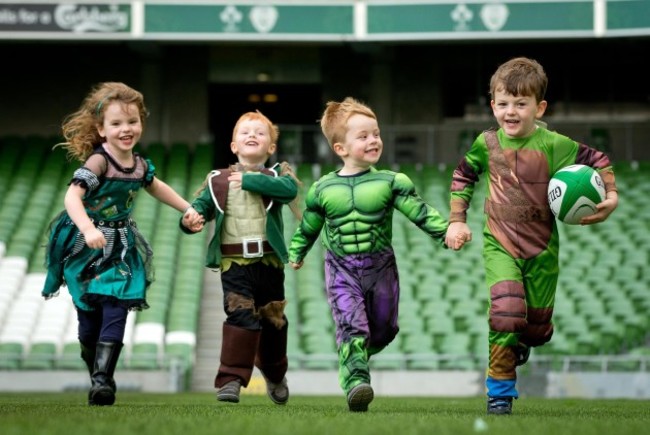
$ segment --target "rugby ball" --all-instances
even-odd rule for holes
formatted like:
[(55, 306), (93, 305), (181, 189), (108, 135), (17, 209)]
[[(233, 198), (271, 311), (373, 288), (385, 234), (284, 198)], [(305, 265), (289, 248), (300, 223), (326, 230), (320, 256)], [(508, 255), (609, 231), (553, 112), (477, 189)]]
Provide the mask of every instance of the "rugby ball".
[(550, 180), (548, 187), (548, 201), (552, 212), (558, 220), (566, 224), (577, 225), (583, 217), (597, 213), (596, 205), (606, 198), (604, 183), (597, 171), (589, 166), (576, 164), (565, 167), (556, 172)]

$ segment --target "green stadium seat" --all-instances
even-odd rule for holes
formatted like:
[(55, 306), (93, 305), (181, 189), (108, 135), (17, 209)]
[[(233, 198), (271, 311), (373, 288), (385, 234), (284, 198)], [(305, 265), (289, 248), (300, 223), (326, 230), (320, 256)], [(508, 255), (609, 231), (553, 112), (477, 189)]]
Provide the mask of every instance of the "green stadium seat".
[(135, 324), (133, 338), (133, 344), (131, 350), (131, 354), (128, 366), (132, 368), (141, 369), (152, 369), (160, 366), (164, 353), (164, 347), (165, 329), (164, 324), (153, 321), (147, 321), (143, 318), (145, 313), (150, 313), (151, 309), (139, 313)]
[(575, 345), (563, 334), (558, 331), (555, 331), (551, 341), (543, 346), (535, 349), (536, 353), (551, 355), (556, 355), (563, 356), (570, 355), (575, 353)]
[(447, 336), (455, 331), (455, 323), (453, 319), (449, 316), (439, 315), (440, 316), (429, 317), (426, 322), (424, 330), (428, 333), (432, 335), (436, 341), (440, 340)]
[(317, 355), (307, 355), (303, 357), (302, 367), (308, 370), (337, 370), (338, 364), (336, 360), (332, 360), (328, 358), (321, 358)]
[(190, 368), (195, 364), (195, 348), (192, 344), (179, 342), (177, 343), (167, 343), (165, 346), (165, 361), (164, 366), (168, 366), (175, 362), (185, 369)]
[(301, 350), (295, 347), (288, 347), (287, 353), (288, 365), (290, 370), (294, 369), (298, 369), (302, 368), (302, 362), (305, 357)]
[(59, 369), (72, 369), (87, 370), (86, 366), (80, 355), (81, 354), (80, 345), (78, 342), (71, 342), (63, 345), (61, 353), (55, 362), (55, 367)]
[(20, 368), (21, 362), (23, 358), (24, 350), (24, 344), (19, 342), (0, 342), (0, 370), (9, 370), (16, 369)]
[(397, 370), (405, 368), (403, 354), (396, 339), (379, 353), (371, 356), (369, 360), (369, 367), (373, 370)]
[(24, 369), (49, 369), (53, 367), (57, 354), (57, 349), (55, 343), (33, 343), (23, 360), (21, 367)]
[(315, 332), (317, 331), (310, 331), (307, 333), (301, 335), (302, 348), (305, 354), (312, 355), (312, 354), (331, 353), (336, 354), (337, 350), (334, 335), (327, 331)]
[(405, 355), (406, 361), (406, 366), (408, 370), (424, 370), (428, 371), (432, 370), (436, 370), (440, 368), (440, 362), (439, 357), (437, 354), (430, 352), (424, 352), (416, 354)]
[(409, 354), (426, 353), (433, 352), (434, 348), (434, 341), (432, 336), (428, 334), (416, 333), (407, 333), (402, 331), (400, 334), (401, 348), (403, 352)]
[(157, 344), (151, 343), (135, 343), (132, 348), (131, 355), (128, 362), (128, 367), (132, 369), (136, 369), (151, 370), (159, 368), (161, 365), (161, 349)]
[(597, 334), (593, 332), (589, 331), (584, 331), (583, 334), (577, 336), (572, 340), (575, 344), (576, 348), (576, 352), (580, 355), (593, 355), (599, 353), (599, 342)]

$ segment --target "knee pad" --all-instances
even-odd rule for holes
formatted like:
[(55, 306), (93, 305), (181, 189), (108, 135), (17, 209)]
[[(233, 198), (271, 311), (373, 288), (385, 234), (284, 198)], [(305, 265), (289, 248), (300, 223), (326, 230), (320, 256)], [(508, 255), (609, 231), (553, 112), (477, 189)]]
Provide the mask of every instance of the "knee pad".
[(284, 315), (284, 309), (287, 303), (286, 299), (281, 301), (272, 301), (265, 305), (260, 307), (258, 311), (260, 318), (268, 320), (272, 324), (278, 329), (282, 329), (286, 325), (287, 321)]
[(551, 321), (553, 310), (553, 308), (530, 308), (528, 311), (528, 325), (520, 337), (520, 341), (529, 346), (533, 347), (540, 346), (550, 341), (554, 330)]
[(226, 295), (225, 302), (225, 306), (227, 313), (231, 313), (238, 310), (247, 310), (254, 311), (255, 307), (254, 299), (247, 297), (243, 296), (237, 293), (231, 292)]
[(490, 288), (490, 300), (489, 321), (490, 329), (499, 332), (510, 332), (514, 333), (523, 332), (527, 327), (525, 294), (523, 284), (517, 281), (499, 281)]
[(224, 302), (224, 307), (230, 324), (238, 327), (252, 330), (259, 329), (259, 317), (255, 307), (255, 303), (253, 299), (234, 292), (230, 292), (225, 295)]

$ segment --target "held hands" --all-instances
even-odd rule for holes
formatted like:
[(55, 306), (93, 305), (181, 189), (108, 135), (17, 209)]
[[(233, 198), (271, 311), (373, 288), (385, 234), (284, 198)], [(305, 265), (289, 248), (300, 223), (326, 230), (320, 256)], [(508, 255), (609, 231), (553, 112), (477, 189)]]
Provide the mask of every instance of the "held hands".
[(454, 250), (459, 250), (464, 246), (466, 242), (471, 241), (471, 234), (465, 233), (459, 233), (455, 238), (455, 245), (451, 248)]
[(616, 208), (618, 204), (618, 195), (616, 191), (612, 191), (607, 193), (606, 199), (600, 203), (596, 205), (597, 211), (595, 214), (589, 216), (583, 217), (580, 221), (580, 225), (589, 225), (599, 223), (605, 221), (609, 216)]
[(466, 223), (462, 222), (453, 222), (448, 227), (445, 239), (445, 244), (451, 249), (456, 250), (460, 250), (464, 245), (466, 243), (472, 240), (472, 233), (469, 227)]
[(200, 232), (204, 226), (205, 220), (194, 208), (190, 206), (186, 210), (183, 216), (182, 221), (183, 226), (184, 226), (193, 232)]
[(302, 261), (301, 261), (297, 263), (291, 262), (289, 262), (289, 264), (294, 270), (298, 270), (299, 269), (303, 266), (304, 262)]

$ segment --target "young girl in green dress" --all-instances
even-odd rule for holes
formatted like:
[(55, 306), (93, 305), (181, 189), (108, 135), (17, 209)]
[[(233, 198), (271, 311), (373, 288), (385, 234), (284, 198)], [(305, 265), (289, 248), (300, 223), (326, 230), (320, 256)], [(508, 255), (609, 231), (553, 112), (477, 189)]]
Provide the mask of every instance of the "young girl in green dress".
[(146, 291), (152, 280), (152, 250), (147, 241), (139, 231), (131, 217), (137, 192), (143, 188), (155, 198), (181, 212), (188, 228), (200, 227), (200, 217), (181, 196), (168, 185), (156, 177), (154, 164), (133, 151), (141, 137), (147, 112), (141, 93), (122, 83), (108, 82), (96, 85), (77, 111), (67, 117), (61, 127), (65, 142), (60, 145), (68, 152), (68, 156), (81, 162), (82, 166), (74, 172), (64, 199), (65, 209), (52, 221), (46, 255), (48, 272), (42, 295), (47, 299), (57, 295), (61, 286), (67, 286), (77, 312), (81, 357), (87, 366), (92, 381), (87, 400), (90, 405), (112, 405), (115, 401), (116, 386), (113, 375), (122, 348), (128, 311), (147, 309)]

